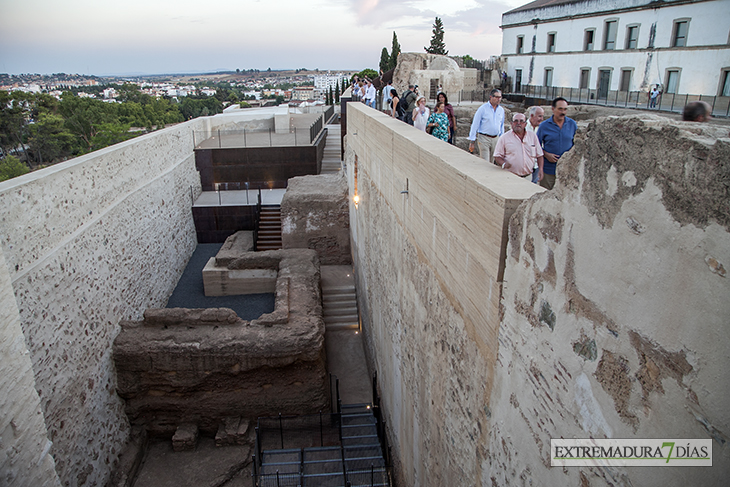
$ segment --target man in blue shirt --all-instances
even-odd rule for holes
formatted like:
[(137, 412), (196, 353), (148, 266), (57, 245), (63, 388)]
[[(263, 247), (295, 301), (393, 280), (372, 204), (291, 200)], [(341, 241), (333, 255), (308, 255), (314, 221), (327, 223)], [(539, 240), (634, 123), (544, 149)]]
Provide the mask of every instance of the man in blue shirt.
[(566, 116), (568, 105), (567, 99), (560, 97), (554, 99), (552, 103), (553, 113), (551, 117), (540, 124), (537, 132), (537, 136), (542, 146), (544, 154), (543, 178), (540, 182), (540, 185), (548, 189), (552, 189), (555, 183), (556, 166), (560, 157), (573, 147), (573, 141), (577, 128), (576, 122), (572, 119)]
[(499, 89), (493, 89), (490, 93), (489, 102), (482, 105), (475, 114), (472, 123), (468, 139), (470, 140), (469, 151), (474, 152), (475, 140), (479, 147), (480, 157), (490, 162), (494, 162), (494, 152), (499, 137), (504, 134), (504, 128), (505, 114), (504, 109), (500, 105), (502, 94)]

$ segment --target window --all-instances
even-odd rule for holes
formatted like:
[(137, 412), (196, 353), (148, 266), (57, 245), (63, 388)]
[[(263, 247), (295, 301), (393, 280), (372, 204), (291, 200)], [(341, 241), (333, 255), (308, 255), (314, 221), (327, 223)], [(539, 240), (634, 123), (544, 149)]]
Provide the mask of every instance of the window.
[(730, 96), (730, 68), (725, 68), (722, 72), (720, 78), (720, 83), (719, 96)]
[(556, 34), (556, 33), (552, 32), (554, 33), (548, 33), (547, 42), (547, 52), (555, 52)]
[(615, 20), (605, 22), (604, 45), (604, 50), (614, 50), (616, 41), (617, 26), (618, 22)]
[(544, 77), (544, 87), (548, 87), (552, 86), (553, 79), (553, 68), (545, 68)]
[(517, 36), (516, 53), (521, 55), (524, 51), (524, 36)]
[(593, 29), (589, 29), (585, 31), (584, 38), (584, 51), (592, 51), (594, 48), (594, 42), (595, 30)]
[(687, 45), (687, 37), (689, 21), (687, 20), (676, 20), (674, 24), (673, 35), (672, 40), (671, 47), (683, 47)]
[(675, 94), (678, 93), (678, 89), (680, 73), (680, 68), (669, 68), (666, 73), (666, 93), (671, 93)]
[(639, 26), (637, 25), (627, 26), (626, 42), (625, 49), (638, 49), (638, 42)]
[(582, 89), (588, 89), (590, 80), (590, 68), (582, 68), (580, 71), (579, 88)]
[(516, 69), (515, 72), (515, 92), (517, 93), (521, 93), (521, 88), (522, 70), (520, 69)]
[(622, 69), (621, 72), (620, 85), (619, 90), (625, 92), (630, 92), (630, 86), (632, 71), (631, 69)]

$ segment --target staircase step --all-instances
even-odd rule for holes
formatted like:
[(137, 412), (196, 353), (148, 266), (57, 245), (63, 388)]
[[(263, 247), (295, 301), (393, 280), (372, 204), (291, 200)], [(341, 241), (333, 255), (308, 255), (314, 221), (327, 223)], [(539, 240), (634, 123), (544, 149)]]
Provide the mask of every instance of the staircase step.
[(331, 307), (327, 306), (323, 311), (324, 316), (327, 317), (350, 316), (357, 316), (357, 307)]

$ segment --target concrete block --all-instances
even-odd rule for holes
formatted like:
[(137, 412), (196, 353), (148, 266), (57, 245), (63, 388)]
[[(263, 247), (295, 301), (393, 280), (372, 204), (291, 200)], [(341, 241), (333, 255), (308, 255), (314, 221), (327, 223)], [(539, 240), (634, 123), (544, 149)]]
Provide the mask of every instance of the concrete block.
[(179, 426), (172, 438), (172, 444), (174, 452), (189, 451), (194, 451), (196, 446), (199, 432), (197, 424), (189, 423), (184, 423)]

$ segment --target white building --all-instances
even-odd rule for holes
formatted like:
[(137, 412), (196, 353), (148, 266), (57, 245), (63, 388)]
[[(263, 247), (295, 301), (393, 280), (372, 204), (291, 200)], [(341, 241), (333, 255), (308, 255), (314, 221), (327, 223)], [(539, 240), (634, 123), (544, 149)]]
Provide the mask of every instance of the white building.
[(312, 76), (314, 83), (314, 87), (322, 93), (328, 92), (330, 86), (334, 92), (336, 86), (341, 86), (343, 79), (350, 80), (347, 76), (341, 73), (333, 74), (329, 73), (322, 75), (318, 75)]
[(730, 96), (730, 0), (538, 0), (504, 13), (502, 17), (503, 42), (502, 57), (507, 58), (508, 74), (513, 79), (513, 89), (518, 92), (526, 85), (592, 89), (598, 98), (605, 98), (610, 91), (647, 91), (655, 84), (662, 84), (665, 93)]

